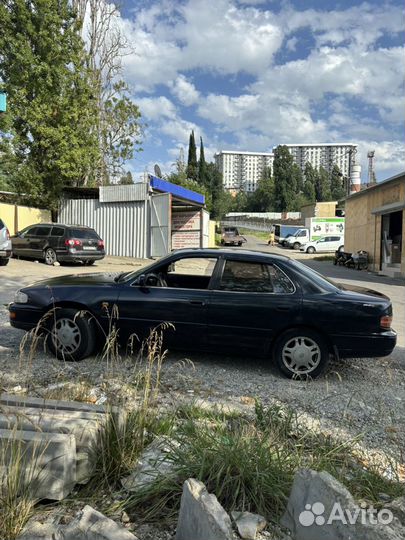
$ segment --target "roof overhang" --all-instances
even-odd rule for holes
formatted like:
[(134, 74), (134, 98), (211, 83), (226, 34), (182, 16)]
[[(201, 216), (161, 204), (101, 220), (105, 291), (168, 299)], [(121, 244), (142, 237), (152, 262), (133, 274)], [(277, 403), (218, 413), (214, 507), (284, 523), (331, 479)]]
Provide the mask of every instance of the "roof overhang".
[(391, 213), (399, 211), (404, 209), (405, 207), (405, 202), (403, 201), (399, 201), (401, 202), (396, 202), (382, 206), (376, 208), (371, 211), (371, 213), (375, 215), (379, 215)]

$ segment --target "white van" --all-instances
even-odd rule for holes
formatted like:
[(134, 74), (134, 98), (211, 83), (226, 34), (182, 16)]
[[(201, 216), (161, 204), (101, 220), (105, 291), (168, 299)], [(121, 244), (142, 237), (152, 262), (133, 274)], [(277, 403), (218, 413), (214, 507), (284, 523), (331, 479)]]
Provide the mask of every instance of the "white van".
[(329, 236), (324, 236), (315, 241), (309, 242), (300, 246), (300, 251), (303, 251), (307, 253), (324, 252), (344, 251), (344, 237), (337, 235), (333, 235)]

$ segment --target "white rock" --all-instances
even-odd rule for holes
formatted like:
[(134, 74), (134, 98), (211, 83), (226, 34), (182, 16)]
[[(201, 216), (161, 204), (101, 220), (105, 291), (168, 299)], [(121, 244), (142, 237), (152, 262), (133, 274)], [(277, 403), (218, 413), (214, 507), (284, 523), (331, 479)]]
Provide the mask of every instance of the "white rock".
[(87, 504), (83, 509), (69, 525), (63, 529), (63, 540), (137, 540), (137, 538), (123, 527), (94, 509)]
[(237, 527), (239, 534), (243, 539), (250, 540), (255, 540), (258, 533), (262, 531), (266, 527), (267, 523), (264, 517), (260, 515), (247, 512), (241, 512), (233, 511), (231, 515)]
[(230, 518), (218, 501), (214, 495), (208, 493), (203, 483), (194, 479), (189, 479), (184, 483), (180, 511), (175, 540), (232, 540), (233, 536)]

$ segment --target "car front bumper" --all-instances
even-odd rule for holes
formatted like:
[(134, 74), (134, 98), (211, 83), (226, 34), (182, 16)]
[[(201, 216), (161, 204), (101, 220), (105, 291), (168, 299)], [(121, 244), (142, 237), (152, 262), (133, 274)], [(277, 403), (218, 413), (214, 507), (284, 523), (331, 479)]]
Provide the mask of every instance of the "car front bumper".
[(23, 304), (11, 303), (8, 307), (9, 311), (9, 315), (10, 325), (16, 328), (26, 330), (30, 330), (36, 327), (41, 320), (44, 315), (44, 311), (39, 307), (28, 304)]
[(371, 334), (363, 336), (361, 335), (345, 335), (333, 336), (332, 338), (340, 358), (368, 358), (389, 356), (395, 348), (397, 340), (397, 333), (392, 329), (384, 332)]

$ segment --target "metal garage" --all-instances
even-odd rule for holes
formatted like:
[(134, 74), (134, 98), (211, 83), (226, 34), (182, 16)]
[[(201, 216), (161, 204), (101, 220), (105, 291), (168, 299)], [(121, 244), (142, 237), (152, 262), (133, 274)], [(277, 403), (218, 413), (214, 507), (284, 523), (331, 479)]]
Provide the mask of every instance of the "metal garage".
[(175, 249), (183, 247), (208, 247), (209, 215), (205, 208), (205, 196), (150, 175), (148, 181), (131, 185), (118, 185), (95, 188), (66, 188), (63, 193), (58, 214), (58, 223), (84, 225), (94, 228), (105, 241), (107, 254), (117, 256), (128, 256), (138, 258), (160, 257)]

